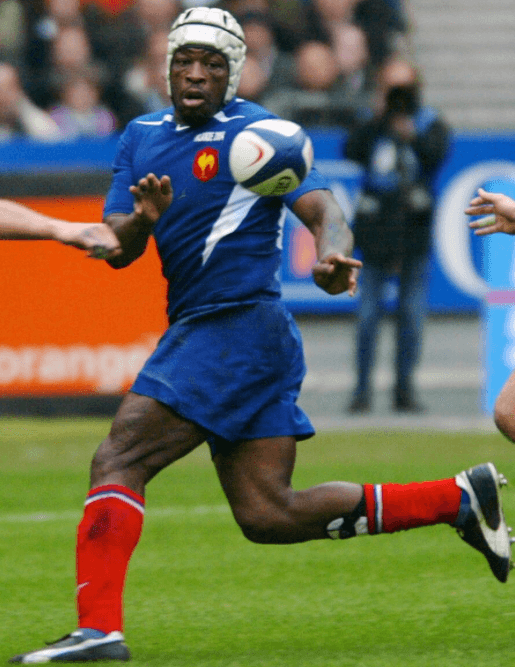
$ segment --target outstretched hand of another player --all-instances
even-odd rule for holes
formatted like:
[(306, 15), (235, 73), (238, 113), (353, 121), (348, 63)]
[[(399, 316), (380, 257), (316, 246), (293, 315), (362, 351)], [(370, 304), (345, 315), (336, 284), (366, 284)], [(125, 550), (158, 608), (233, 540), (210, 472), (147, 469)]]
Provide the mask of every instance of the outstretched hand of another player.
[(47, 216), (17, 202), (4, 199), (0, 199), (0, 240), (54, 240), (66, 245), (72, 246), (81, 250), (85, 250), (90, 257), (101, 259), (111, 259), (122, 253), (119, 241), (112, 229), (107, 224), (88, 222), (72, 222)]
[(475, 230), (475, 235), (482, 236), (501, 232), (512, 235), (515, 235), (515, 200), (501, 193), (491, 193), (479, 188), (478, 191), (478, 196), (472, 199), (464, 212), (468, 215), (476, 216), (480, 215), (486, 217), (470, 222), (469, 227)]
[(354, 258), (346, 257), (340, 253), (331, 253), (319, 260), (313, 267), (312, 272), (315, 283), (322, 289), (329, 294), (334, 295), (346, 292), (351, 296), (355, 295), (357, 287), (358, 270), (362, 267), (362, 262)]
[(150, 173), (145, 177), (140, 179), (137, 185), (132, 185), (129, 189), (134, 197), (134, 213), (146, 223), (153, 225), (169, 207), (173, 199), (173, 192), (169, 176), (163, 176), (159, 180), (154, 174)]
[(55, 240), (82, 250), (86, 250), (88, 256), (97, 259), (111, 259), (121, 254), (121, 249), (119, 241), (117, 237), (110, 227), (102, 223), (72, 223), (61, 221), (56, 221), (54, 235)]

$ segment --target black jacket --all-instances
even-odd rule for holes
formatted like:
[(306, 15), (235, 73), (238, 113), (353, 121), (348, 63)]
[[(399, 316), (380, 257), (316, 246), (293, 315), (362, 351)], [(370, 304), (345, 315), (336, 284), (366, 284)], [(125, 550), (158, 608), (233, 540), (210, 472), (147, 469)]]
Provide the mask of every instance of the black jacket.
[(447, 154), (450, 140), (450, 131), (448, 126), (433, 109), (425, 107), (418, 110), (413, 117), (417, 136), (410, 142), (401, 142), (392, 135), (388, 128), (387, 117), (371, 119), (350, 133), (345, 148), (345, 157), (360, 164), (364, 169), (362, 192), (353, 223), (356, 246), (362, 251), (364, 260), (387, 268), (388, 264), (395, 264), (406, 255), (423, 255), (429, 252), (431, 240), (431, 226), (434, 209), (434, 179)]

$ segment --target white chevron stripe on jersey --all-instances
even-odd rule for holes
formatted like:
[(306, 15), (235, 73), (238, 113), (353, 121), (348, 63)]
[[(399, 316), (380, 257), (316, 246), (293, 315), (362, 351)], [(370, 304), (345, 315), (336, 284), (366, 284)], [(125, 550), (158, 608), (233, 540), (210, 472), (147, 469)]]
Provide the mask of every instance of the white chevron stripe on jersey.
[(229, 121), (237, 119), (245, 118), (245, 116), (243, 115), (226, 116), (226, 114), (222, 111), (220, 111), (215, 114), (214, 118), (223, 123), (229, 122)]
[(206, 240), (204, 250), (202, 256), (202, 266), (206, 263), (213, 251), (219, 241), (223, 238), (234, 232), (240, 225), (254, 204), (260, 197), (239, 185), (236, 185), (233, 190)]
[(287, 212), (286, 206), (283, 206), (280, 217), (278, 221), (278, 225), (279, 231), (276, 244), (278, 248), (282, 250), (283, 246), (284, 228)]
[(165, 116), (159, 121), (150, 121), (136, 120), (137, 124), (153, 126), (158, 126), (162, 125), (166, 122), (172, 122), (174, 117), (170, 114), (165, 114)]

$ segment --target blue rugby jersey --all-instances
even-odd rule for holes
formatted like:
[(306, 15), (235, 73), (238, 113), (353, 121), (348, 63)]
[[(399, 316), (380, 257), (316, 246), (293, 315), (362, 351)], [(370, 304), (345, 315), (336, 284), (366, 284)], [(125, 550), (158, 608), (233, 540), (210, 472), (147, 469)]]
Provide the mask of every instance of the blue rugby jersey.
[(174, 194), (172, 204), (155, 225), (154, 235), (161, 260), (163, 273), (168, 282), (168, 320), (219, 307), (280, 297), (278, 270), (281, 258), (281, 234), (286, 212), (284, 205), (291, 207), (299, 196), (314, 189), (328, 189), (328, 184), (314, 168), (306, 179), (293, 193), (280, 197), (261, 197), (243, 188), (235, 182), (230, 172), (228, 158), (230, 145), (235, 135), (251, 122), (275, 116), (259, 105), (235, 98), (203, 126), (195, 128), (174, 123), (173, 107), (140, 117), (130, 122), (120, 139), (114, 163), (114, 178), (105, 202), (104, 216), (116, 213), (132, 213), (133, 199), (128, 187), (152, 171), (158, 177), (170, 175)]

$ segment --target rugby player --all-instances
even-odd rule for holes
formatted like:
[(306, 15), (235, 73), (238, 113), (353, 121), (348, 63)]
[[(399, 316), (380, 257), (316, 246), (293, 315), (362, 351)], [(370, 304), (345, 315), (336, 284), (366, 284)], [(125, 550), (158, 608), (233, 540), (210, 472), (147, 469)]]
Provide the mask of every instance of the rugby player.
[(281, 300), (277, 277), (284, 206), (289, 207), (313, 233), (318, 258), (312, 270), (315, 283), (329, 294), (354, 293), (360, 262), (352, 258), (353, 236), (324, 178), (314, 169), (296, 191), (281, 197), (260, 197), (236, 184), (228, 167), (228, 152), (234, 135), (249, 123), (273, 116), (265, 109), (235, 96), (245, 57), (244, 32), (231, 14), (218, 8), (197, 7), (186, 10), (174, 22), (169, 36), (168, 71), (173, 107), (131, 121), (120, 139), (112, 185), (105, 202), (105, 222), (115, 230), (124, 252), (108, 263), (122, 269), (143, 254), (150, 234), (154, 236), (168, 283), (168, 312), (169, 326), (120, 406), (109, 433), (96, 452), (91, 467), (91, 483), (77, 537), (77, 589), (78, 629), (47, 647), (15, 656), (11, 662), (31, 663), (130, 659), (123, 635), (122, 593), (128, 564), (142, 531), (146, 486), (156, 474), (207, 441), (216, 472), (238, 525), (249, 540), (264, 544), (282, 544), (396, 531), (440, 523), (453, 525), (466, 542), (483, 553), (498, 580), (507, 580), (512, 552), (501, 505), (500, 486), (505, 480), (489, 462), (442, 480), (407, 484), (361, 484), (336, 481), (297, 491), (291, 485), (297, 442), (315, 435), (313, 425), (296, 403), (305, 369), (299, 330)]

